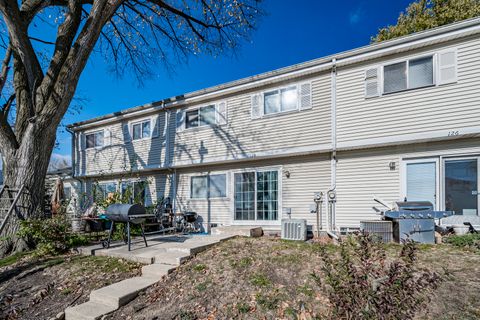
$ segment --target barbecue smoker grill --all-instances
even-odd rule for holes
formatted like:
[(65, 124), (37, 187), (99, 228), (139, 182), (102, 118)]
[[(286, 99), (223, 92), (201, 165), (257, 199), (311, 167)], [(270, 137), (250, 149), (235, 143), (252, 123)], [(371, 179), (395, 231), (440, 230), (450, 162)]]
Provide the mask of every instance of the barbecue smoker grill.
[(427, 201), (406, 201), (402, 202), (396, 202), (397, 210), (388, 210), (383, 213), (385, 220), (392, 221), (393, 223), (393, 236), (395, 241), (400, 242), (408, 239), (422, 243), (434, 243), (435, 229), (435, 219), (440, 219), (452, 215), (453, 211), (435, 211), (432, 203)]
[(103, 243), (103, 247), (109, 248), (111, 239), (115, 223), (126, 223), (126, 238), (125, 240), (128, 245), (128, 250), (131, 251), (131, 245), (130, 224), (140, 225), (143, 238), (146, 247), (148, 247), (143, 226), (143, 224), (147, 218), (155, 217), (151, 214), (147, 214), (145, 209), (142, 205), (136, 204), (131, 205), (129, 204), (113, 204), (108, 206), (105, 214), (106, 218), (110, 220), (111, 224), (107, 241)]

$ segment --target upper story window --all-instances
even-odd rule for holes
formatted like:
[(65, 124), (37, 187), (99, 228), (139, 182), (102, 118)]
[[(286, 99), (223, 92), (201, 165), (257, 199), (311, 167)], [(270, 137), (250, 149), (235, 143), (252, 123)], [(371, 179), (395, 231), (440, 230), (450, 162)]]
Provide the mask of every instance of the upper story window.
[(311, 82), (303, 82), (305, 83), (296, 84), (259, 93), (257, 93), (251, 96), (251, 119), (261, 118), (266, 115), (281, 113), (290, 111), (312, 109), (312, 93)]
[(186, 125), (185, 123), (186, 128), (191, 128), (203, 126), (212, 125), (216, 123), (216, 116), (215, 105), (207, 105), (209, 106), (202, 107), (198, 109), (189, 111), (186, 112)]
[(384, 83), (384, 93), (391, 93), (411, 89), (434, 85), (433, 56), (425, 57), (404, 61), (384, 66), (383, 70), (384, 76), (383, 75)]
[(456, 48), (448, 48), (443, 50), (427, 55), (385, 65), (379, 67), (375, 66), (365, 70), (365, 76), (364, 81), (366, 98), (381, 96), (383, 94), (393, 93), (418, 88), (422, 88), (432, 86), (440, 86), (457, 82), (457, 52)]
[(137, 140), (145, 138), (150, 138), (151, 134), (151, 121), (149, 120), (145, 120), (145, 121), (134, 123), (132, 125), (132, 138), (133, 140)]
[(264, 94), (264, 114), (269, 114), (295, 110), (298, 108), (297, 90), (297, 86), (292, 86), (280, 89), (266, 92)]
[(88, 148), (103, 147), (104, 145), (104, 131), (102, 130), (100, 131), (89, 133), (85, 135), (86, 146), (87, 150)]
[(227, 196), (226, 185), (226, 174), (213, 174), (211, 175), (197, 176), (191, 177), (191, 198), (194, 199), (221, 198)]

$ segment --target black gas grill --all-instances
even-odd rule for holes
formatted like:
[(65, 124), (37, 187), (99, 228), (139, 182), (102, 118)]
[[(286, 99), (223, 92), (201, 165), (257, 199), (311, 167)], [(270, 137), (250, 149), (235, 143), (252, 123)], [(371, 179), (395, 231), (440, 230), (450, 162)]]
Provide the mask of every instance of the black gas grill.
[(405, 201), (403, 202), (396, 202), (396, 210), (388, 210), (383, 213), (385, 220), (393, 221), (393, 236), (395, 241), (400, 242), (410, 239), (416, 242), (425, 243), (434, 243), (435, 231), (435, 219), (440, 219), (452, 215), (453, 211), (435, 211), (432, 203), (427, 201)]

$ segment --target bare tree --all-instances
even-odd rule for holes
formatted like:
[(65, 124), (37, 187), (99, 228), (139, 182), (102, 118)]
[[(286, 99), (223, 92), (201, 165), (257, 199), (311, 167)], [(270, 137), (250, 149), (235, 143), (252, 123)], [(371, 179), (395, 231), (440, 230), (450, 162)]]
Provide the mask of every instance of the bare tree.
[[(132, 71), (140, 81), (154, 70), (151, 66), (160, 62), (169, 67), (173, 67), (172, 60), (181, 61), (192, 54), (218, 54), (233, 49), (248, 36), (261, 12), (259, 8), (259, 0), (21, 0), (0, 0), (0, 12), (4, 21), (0, 25), (0, 46), (5, 54), (0, 72), (0, 92), (6, 101), (0, 108), (0, 152), (5, 159), (4, 184), (14, 187), (26, 186), (30, 192), (29, 201), (34, 204), (34, 209), (28, 216), (41, 216), (44, 193), (44, 181), (49, 161), (55, 142), (57, 128), (70, 105), (81, 74), (90, 56), (95, 52), (103, 53), (113, 64), (113, 69), (118, 73)], [(0, 254), (23, 249), (23, 241), (15, 236), (18, 226), (18, 219), (10, 219), (9, 224), (1, 236), (8, 240), (3, 242)], [(35, 22), (53, 24), (57, 30), (56, 39), (41, 39), (30, 34)], [(5, 85), (9, 76), (13, 84), (10, 94), (6, 95)], [(51, 46), (50, 55), (45, 61), (45, 52), (41, 50), (41, 46)], [(52, 12), (57, 13), (57, 18), (51, 19)]]

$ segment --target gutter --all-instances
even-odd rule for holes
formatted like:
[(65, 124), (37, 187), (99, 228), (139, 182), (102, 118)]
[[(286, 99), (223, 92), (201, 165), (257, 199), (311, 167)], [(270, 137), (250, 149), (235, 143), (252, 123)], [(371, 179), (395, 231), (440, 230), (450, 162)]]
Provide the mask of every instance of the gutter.
[(342, 67), (388, 55), (447, 41), (480, 33), (480, 17), (420, 32), (403, 37), (346, 51), (333, 55), (317, 59), (246, 78), (166, 99), (88, 120), (72, 124), (67, 127), (76, 131), (134, 117), (145, 115), (162, 109), (177, 108), (189, 104), (200, 103), (204, 101), (223, 98), (227, 95), (253, 89), (279, 81), (283, 81), (330, 70), (332, 66), (332, 60), (335, 59), (337, 65)]

